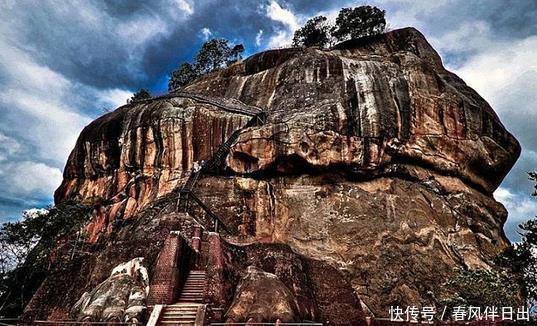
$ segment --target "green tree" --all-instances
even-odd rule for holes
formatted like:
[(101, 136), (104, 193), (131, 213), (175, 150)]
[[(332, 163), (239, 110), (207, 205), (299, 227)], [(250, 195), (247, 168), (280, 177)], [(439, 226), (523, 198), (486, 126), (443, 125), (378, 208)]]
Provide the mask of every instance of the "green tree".
[(330, 33), (331, 27), (327, 22), (327, 18), (323, 16), (317, 16), (308, 20), (305, 25), (296, 31), (295, 31), (293, 39), (293, 45), (299, 47), (309, 47), (314, 46), (325, 47), (329, 43), (330, 39)]
[(136, 92), (135, 92), (131, 98), (127, 100), (127, 103), (132, 103), (146, 99), (152, 98), (149, 92), (145, 89), (143, 88)]
[(244, 46), (241, 44), (236, 45), (231, 49), (226, 39), (211, 39), (204, 43), (196, 55), (194, 64), (188, 63), (182, 63), (178, 69), (172, 72), (168, 85), (168, 89), (170, 92), (185, 86), (187, 85), (202, 75), (224, 68), (241, 59), (244, 51)]
[[(516, 268), (522, 275), (525, 296), (531, 301), (537, 301), (537, 220), (535, 217), (518, 226), (521, 230), (521, 241), (514, 247), (514, 251), (510, 256), (510, 264)], [(535, 182), (534, 191), (531, 195), (537, 198), (537, 171), (528, 173), (530, 181)]]
[(448, 307), (463, 306), (467, 307), (472, 306), (483, 308), (493, 306), (500, 307), (504, 306), (519, 307), (521, 303), (521, 290), (515, 276), (511, 273), (507, 271), (497, 271), (485, 269), (471, 269), (467, 270), (459, 269), (452, 278), (449, 279), (444, 286), (452, 293), (444, 300), (443, 305)]
[(76, 256), (76, 244), (82, 239), (80, 230), (89, 217), (90, 210), (88, 206), (75, 202), (68, 201), (58, 205), (41, 214), (25, 215), (20, 221), (5, 223), (0, 228), (0, 259), (3, 265), (0, 274), (0, 316), (18, 316), (48, 273), (55, 261), (59, 263), (67, 261)]
[(244, 51), (245, 50), (243, 45), (241, 44), (236, 44), (230, 51), (230, 53), (228, 59), (228, 66), (235, 62), (236, 62), (242, 59), (242, 55)]
[(185, 86), (193, 81), (200, 76), (200, 75), (196, 68), (192, 64), (188, 63), (182, 63), (178, 70), (173, 71), (170, 79), (168, 83), (168, 89), (170, 92), (177, 89)]
[(386, 26), (385, 15), (385, 11), (373, 6), (359, 6), (361, 7), (349, 8), (342, 8), (336, 19), (336, 23), (331, 32), (332, 36), (340, 41), (378, 34), (384, 32)]
[(211, 39), (203, 44), (201, 48), (198, 52), (196, 56), (196, 68), (201, 74), (205, 74), (224, 68), (228, 62), (230, 58), (231, 54), (231, 50), (226, 39)]

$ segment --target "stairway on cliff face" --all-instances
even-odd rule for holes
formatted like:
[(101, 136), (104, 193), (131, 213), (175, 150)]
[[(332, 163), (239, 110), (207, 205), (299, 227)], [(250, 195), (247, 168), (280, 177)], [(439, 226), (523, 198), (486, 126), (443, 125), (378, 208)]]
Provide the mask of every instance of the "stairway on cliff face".
[(158, 325), (202, 325), (205, 315), (205, 306), (203, 302), (206, 279), (205, 275), (205, 271), (195, 270), (191, 270), (181, 292), (180, 297), (177, 303), (170, 305), (166, 305), (163, 309), (160, 315)]
[(184, 285), (178, 303), (202, 303), (203, 301), (205, 285), (206, 280), (205, 271), (201, 271), (191, 270)]

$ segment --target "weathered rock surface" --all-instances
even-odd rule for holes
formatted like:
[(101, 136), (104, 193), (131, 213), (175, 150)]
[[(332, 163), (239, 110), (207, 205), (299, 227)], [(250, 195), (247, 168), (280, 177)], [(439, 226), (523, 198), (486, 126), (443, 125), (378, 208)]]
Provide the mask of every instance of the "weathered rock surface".
[(127, 219), (154, 200), (170, 192), (184, 181), (196, 161), (206, 160), (215, 149), (234, 131), (246, 123), (250, 117), (237, 111), (233, 112), (222, 110), (215, 104), (184, 97), (175, 96), (153, 101), (149, 101), (133, 106), (125, 106), (92, 122), (82, 132), (64, 170), (64, 180), (54, 195), (56, 200), (75, 199), (93, 203), (99, 203), (91, 223), (87, 228), (91, 242), (95, 242), (102, 233), (110, 233), (114, 219)]
[[(252, 310), (257, 302), (233, 301), (233, 294), (250, 264), (278, 277), (298, 302), (295, 317), (339, 324), (361, 324), (363, 303), (368, 314), (386, 316), (390, 305), (436, 305), (443, 292), (442, 284), (457, 266), (494, 268), (494, 257), (509, 244), (502, 230), (507, 214), (503, 206), (493, 199), (492, 194), (519, 156), (520, 145), (504, 127), (488, 103), (456, 76), (443, 68), (440, 57), (417, 30), (402, 29), (369, 39), (346, 42), (329, 51), (317, 49), (289, 49), (266, 51), (197, 81), (185, 89), (254, 112), (258, 106), (267, 112), (265, 125), (244, 129), (225, 160), (226, 175), (204, 176), (194, 191), (224, 222), (229, 230), (243, 232), (243, 238), (223, 238), (234, 243), (219, 260), (221, 288), (213, 299), (225, 308), (249, 307), (231, 310), (235, 321), (250, 314), (236, 312)], [(77, 199), (98, 204), (87, 228), (89, 240), (105, 247), (93, 249), (108, 257), (107, 266), (114, 261), (115, 244), (131, 246), (123, 249), (155, 261), (154, 237), (160, 241), (169, 230), (179, 229), (188, 237), (188, 228), (173, 213), (175, 198), (171, 191), (184, 182), (195, 161), (207, 160), (220, 144), (251, 118), (242, 110), (229, 111), (211, 102), (175, 94), (129, 105), (94, 121), (83, 131), (65, 169), (63, 185), (56, 191), (56, 200)], [(102, 281), (104, 267), (94, 260), (92, 282)], [(302, 284), (300, 275), (309, 275), (312, 286)], [(34, 302), (46, 304), (46, 292)], [(345, 319), (352, 310), (352, 321)], [(338, 300), (337, 293), (346, 294)], [(289, 248), (283, 251), (273, 246)]]
[(288, 49), (267, 51), (251, 57), (241, 64), (214, 75), (210, 75), (188, 87), (189, 91), (239, 99), (245, 103), (266, 108), (269, 123), (260, 128), (253, 128), (243, 133), (228, 158), (228, 165), (236, 172), (253, 172), (274, 169), (288, 173), (304, 173), (303, 163), (319, 170), (334, 167), (368, 175), (381, 173), (387, 164), (409, 162), (446, 174), (454, 175), (490, 193), (497, 187), (520, 154), (520, 145), (503, 126), (490, 106), (478, 94), (455, 75), (444, 69), (439, 56), (418, 31), (407, 27), (371, 39), (348, 41), (329, 51), (314, 49)]
[(226, 314), (227, 322), (245, 322), (249, 320), (256, 322), (261, 322), (266, 321), (275, 322), (279, 320), (282, 322), (294, 322), (299, 321), (298, 316), (298, 308), (296, 300), (290, 290), (273, 274), (265, 272), (253, 266), (249, 266), (245, 277), (240, 282), (236, 290), (235, 298), (231, 306)]
[(120, 265), (113, 269), (110, 277), (96, 287), (90, 292), (85, 292), (72, 308), (71, 313), (74, 319), (87, 322), (118, 322), (137, 323), (142, 321), (143, 315), (146, 308), (145, 302), (149, 289), (149, 281), (147, 269), (143, 265), (143, 258), (137, 258)]

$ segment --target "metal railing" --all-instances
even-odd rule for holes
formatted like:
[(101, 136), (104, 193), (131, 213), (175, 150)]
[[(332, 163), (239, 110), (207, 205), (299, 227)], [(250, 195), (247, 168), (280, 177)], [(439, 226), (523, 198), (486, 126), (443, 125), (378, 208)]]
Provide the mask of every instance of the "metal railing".
[[(186, 213), (190, 213), (191, 209), (191, 200), (204, 210), (207, 215), (211, 218), (214, 225), (214, 232), (219, 232), (220, 228), (230, 235), (231, 233), (219, 217), (198, 197), (192, 193), (202, 173), (218, 170), (221, 165), (223, 160), (229, 152), (233, 143), (237, 140), (242, 130), (257, 125), (265, 124), (266, 114), (261, 111), (252, 116), (252, 117), (244, 126), (239, 129), (234, 131), (226, 141), (221, 144), (208, 161), (204, 162), (200, 166), (195, 169), (193, 168), (186, 182), (184, 183), (179, 191), (179, 195), (176, 206), (176, 211)], [(197, 219), (194, 220), (201, 225)]]

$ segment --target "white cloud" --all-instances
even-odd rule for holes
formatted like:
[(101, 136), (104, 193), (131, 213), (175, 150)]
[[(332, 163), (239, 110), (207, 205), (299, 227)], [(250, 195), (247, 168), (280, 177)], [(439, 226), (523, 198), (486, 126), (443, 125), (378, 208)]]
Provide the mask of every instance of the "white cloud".
[(117, 27), (117, 33), (132, 46), (144, 45), (149, 40), (159, 35), (166, 35), (169, 31), (168, 26), (160, 17), (148, 16), (142, 16), (130, 21), (120, 22)]
[(20, 143), (14, 139), (0, 132), (0, 162), (5, 160), (9, 158), (9, 157), (18, 153), (21, 151), (22, 147)]
[(299, 24), (297, 19), (294, 13), (287, 9), (282, 8), (276, 1), (272, 0), (268, 6), (266, 7), (266, 11), (267, 17), (274, 21), (280, 22), (286, 26), (287, 26), (289, 30), (293, 31), (299, 28)]
[(133, 92), (126, 90), (115, 88), (117, 89), (111, 89), (103, 91), (98, 94), (98, 98), (103, 104), (105, 109), (112, 110), (126, 104), (128, 99), (133, 96)]
[(202, 27), (201, 33), (203, 37), (203, 38), (206, 42), (212, 35), (213, 34), (209, 28), (205, 27), (203, 29)]
[(255, 42), (256, 46), (258, 46), (258, 48), (261, 44), (263, 35), (263, 30), (259, 30), (257, 34), (256, 33)]
[(534, 52), (537, 48), (537, 36), (533, 36), (525, 39), (506, 42), (493, 42), (490, 38), (488, 41), (489, 45), (481, 48), (479, 53), (466, 60), (463, 65), (454, 71), (486, 99), (494, 103), (506, 94), (504, 93), (509, 91), (505, 88), (526, 73), (537, 73), (537, 57)]
[(275, 35), (271, 36), (268, 43), (268, 47), (272, 48), (275, 47), (289, 46), (291, 44), (294, 31), (299, 28), (299, 20), (295, 14), (291, 11), (280, 6), (279, 3), (274, 0), (272, 0), (266, 8), (266, 16), (272, 20), (284, 24), (284, 29), (277, 30)]
[(192, 15), (194, 12), (194, 10), (191, 4), (185, 0), (174, 0), (174, 2), (178, 9), (184, 12), (189, 15)]
[(537, 215), (537, 200), (533, 198), (528, 194), (513, 193), (512, 191), (506, 188), (500, 187), (494, 192), (494, 196), (496, 200), (502, 203), (507, 209), (509, 213), (509, 218), (511, 223), (518, 224), (524, 221)]
[(43, 163), (27, 161), (22, 162), (16, 162), (3, 165), (1, 173), (3, 181), (10, 186), (7, 190), (11, 195), (20, 196), (28, 196), (32, 197), (41, 196), (50, 196), (60, 184), (62, 180), (62, 172), (57, 168), (51, 167)]

